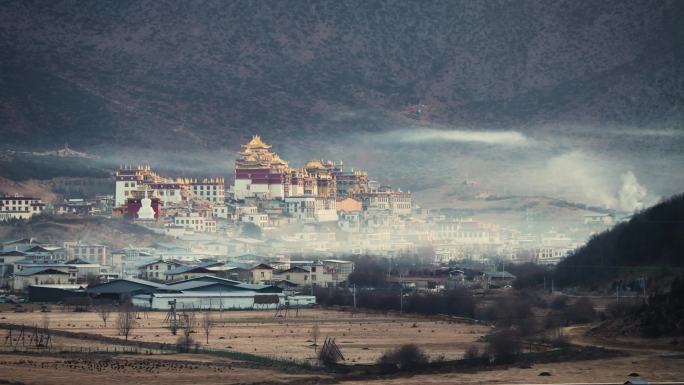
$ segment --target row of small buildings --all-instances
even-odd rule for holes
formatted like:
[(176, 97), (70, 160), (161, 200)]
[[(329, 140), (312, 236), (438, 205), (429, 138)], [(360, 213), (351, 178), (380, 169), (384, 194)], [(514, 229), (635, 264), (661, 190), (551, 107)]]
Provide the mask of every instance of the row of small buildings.
[(33, 284), (28, 287), (28, 297), (30, 302), (55, 302), (69, 304), (114, 303), (129, 301), (136, 307), (157, 310), (210, 310), (273, 309), (284, 306), (301, 307), (315, 304), (315, 296), (301, 295), (291, 290), (274, 285), (252, 284), (206, 275), (167, 283), (163, 283), (134, 278), (115, 279), (108, 282), (84, 285)]
[(246, 253), (234, 253), (216, 258), (217, 253), (198, 253), (178, 246), (158, 244), (156, 248), (141, 248), (111, 249), (103, 245), (92, 245), (75, 242), (65, 242), (61, 245), (51, 245), (40, 243), (31, 238), (0, 242), (0, 286), (16, 291), (25, 291), (29, 285), (49, 285), (78, 284), (107, 281), (115, 278), (132, 277), (158, 282), (173, 282), (204, 276), (209, 276), (241, 282), (247, 284), (283, 284), (291, 288), (334, 287), (344, 284), (355, 267), (351, 261), (328, 259), (304, 261), (294, 261), (283, 255), (271, 257)]
[(317, 286), (322, 287), (336, 287), (346, 283), (354, 268), (353, 262), (341, 260), (291, 261), (275, 261), (271, 264), (261, 263), (252, 266), (244, 263), (227, 263), (216, 261), (206, 261), (198, 263), (186, 263), (175, 260), (168, 260), (161, 259), (138, 266), (140, 278), (158, 281), (171, 282), (209, 275), (251, 284), (283, 284), (289, 287), (308, 288)]

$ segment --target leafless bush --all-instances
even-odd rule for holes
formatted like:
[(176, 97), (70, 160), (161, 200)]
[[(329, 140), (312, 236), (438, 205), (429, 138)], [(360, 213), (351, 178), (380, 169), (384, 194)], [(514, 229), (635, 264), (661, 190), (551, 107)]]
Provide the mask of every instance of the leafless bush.
[(522, 345), (522, 341), (519, 334), (515, 330), (506, 329), (497, 332), (489, 336), (489, 339), (487, 348), (487, 352), (494, 357), (497, 362), (513, 362), (515, 358), (521, 351)]
[(378, 360), (378, 363), (382, 365), (394, 365), (401, 370), (407, 370), (416, 369), (425, 366), (429, 361), (428, 355), (420, 348), (414, 344), (405, 344), (396, 349), (385, 352)]
[(563, 295), (555, 297), (551, 302), (550, 305), (551, 308), (556, 310), (560, 310), (565, 308), (568, 302), (568, 297), (566, 296)]
[(623, 303), (612, 303), (606, 306), (606, 316), (611, 319), (621, 318), (635, 313), (642, 305), (638, 305), (627, 303), (621, 302)]
[(562, 348), (569, 347), (571, 344), (566, 336), (562, 335), (559, 335), (554, 338), (550, 339), (548, 342), (554, 347), (558, 348)]
[(531, 335), (538, 332), (539, 326), (532, 309), (532, 304), (535, 300), (534, 296), (526, 295), (528, 296), (510, 296), (496, 299), (490, 304), (479, 309), (476, 313), (477, 318), (485, 320), (495, 321), (498, 327), (504, 328), (515, 327), (521, 335), (526, 336)]
[(314, 347), (314, 351), (316, 352), (318, 344), (317, 343), (320, 333), (319, 327), (318, 323), (314, 323), (311, 330), (312, 346)]
[(202, 321), (201, 322), (202, 330), (203, 330), (206, 337), (206, 344), (210, 343), (209, 342), (209, 336), (211, 331), (213, 327), (213, 322), (210, 311), (206, 311), (203, 315)]
[(98, 306), (97, 311), (99, 316), (103, 321), (105, 329), (107, 326), (107, 320), (109, 317), (111, 313), (111, 308), (106, 305), (102, 305)]
[(479, 358), (480, 356), (479, 348), (477, 346), (473, 345), (469, 347), (465, 351), (464, 355), (464, 359), (472, 359)]
[(119, 334), (125, 336), (126, 341), (129, 335), (136, 325), (137, 313), (130, 304), (126, 303), (119, 307), (117, 323), (117, 327)]
[(586, 323), (593, 322), (596, 318), (596, 312), (594, 309), (593, 304), (588, 298), (582, 297), (564, 309), (564, 315), (566, 320), (570, 323)]
[(184, 333), (178, 337), (177, 344), (177, 350), (180, 352), (189, 352), (195, 342), (191, 334), (186, 334)]
[(43, 313), (42, 320), (42, 327), (45, 331), (49, 330), (50, 326), (50, 317), (48, 313)]

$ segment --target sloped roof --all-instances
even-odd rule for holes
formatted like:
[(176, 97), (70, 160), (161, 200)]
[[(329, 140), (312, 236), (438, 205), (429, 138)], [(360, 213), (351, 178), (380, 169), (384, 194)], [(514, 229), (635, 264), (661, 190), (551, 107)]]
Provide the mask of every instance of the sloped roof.
[(246, 290), (250, 290), (257, 291), (273, 287), (272, 285), (252, 284), (245, 283), (241, 283), (237, 285), (235, 285), (235, 287)]
[(204, 273), (209, 274), (216, 273), (204, 267), (196, 266), (180, 266), (175, 268), (167, 270), (163, 273), (166, 275), (174, 275), (188, 273)]
[(11, 240), (0, 242), (0, 244), (5, 245), (9, 245), (21, 243), (36, 244), (40, 244), (39, 242), (35, 241), (31, 238), (23, 238), (19, 239)]
[(0, 252), (0, 256), (24, 256), (28, 255), (28, 254), (21, 251), (15, 250), (11, 250), (13, 251)]
[(15, 276), (22, 276), (43, 275), (57, 274), (62, 275), (66, 275), (70, 274), (63, 271), (48, 267), (36, 267), (34, 268), (26, 268), (20, 271), (15, 272)]
[(514, 279), (517, 277), (516, 276), (512, 274), (507, 272), (494, 271), (492, 272), (485, 272), (484, 274), (490, 277), (495, 278), (507, 278)]
[(87, 291), (96, 293), (101, 292), (108, 292), (106, 289), (109, 287), (113, 287), (122, 283), (127, 283), (132, 285), (143, 286), (152, 289), (162, 289), (167, 286), (164, 284), (153, 282), (135, 278), (123, 278), (121, 279), (117, 279), (107, 282), (89, 286), (87, 287)]
[(236, 285), (242, 283), (239, 281), (237, 281), (223, 278), (210, 275), (206, 275), (204, 276), (196, 277), (185, 280), (173, 282), (168, 283), (167, 286), (172, 287), (170, 286), (175, 286), (187, 282), (197, 281), (210, 282), (223, 282), (223, 283)]
[(75, 258), (73, 259), (68, 261), (64, 264), (70, 265), (85, 264), (95, 264), (91, 262), (83, 259), (81, 258)]
[(252, 267), (251, 270), (260, 269), (264, 269), (273, 270), (273, 267), (270, 266), (266, 264), (262, 263)]
[(26, 252), (52, 252), (60, 250), (63, 250), (63, 248), (54, 246), (53, 247), (36, 245), (26, 250)]
[(216, 291), (229, 291), (240, 290), (244, 289), (235, 284), (226, 282), (212, 281), (186, 281), (181, 283), (173, 285), (167, 285), (167, 290), (176, 291), (191, 291), (196, 289), (212, 287), (216, 287)]
[(208, 268), (208, 267), (221, 266), (225, 264), (223, 262), (215, 261), (204, 261), (194, 266)]
[(138, 266), (138, 269), (141, 269), (150, 265), (153, 265), (159, 263), (165, 263), (179, 266), (184, 264), (174, 260), (165, 260), (161, 258), (158, 259), (154, 260)]

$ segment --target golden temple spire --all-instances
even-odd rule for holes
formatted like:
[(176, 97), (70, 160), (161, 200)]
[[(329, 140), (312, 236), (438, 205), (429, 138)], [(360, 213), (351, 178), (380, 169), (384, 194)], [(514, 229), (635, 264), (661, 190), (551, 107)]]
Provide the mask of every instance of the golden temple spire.
[(261, 139), (259, 135), (254, 135), (251, 140), (250, 142), (242, 146), (246, 149), (255, 149), (259, 148), (266, 149), (271, 148), (271, 145), (265, 144)]

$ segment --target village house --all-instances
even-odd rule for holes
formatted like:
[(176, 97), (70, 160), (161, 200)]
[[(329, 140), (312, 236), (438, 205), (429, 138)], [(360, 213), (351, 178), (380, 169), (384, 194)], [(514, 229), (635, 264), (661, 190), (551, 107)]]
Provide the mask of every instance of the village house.
[(153, 280), (164, 280), (167, 278), (165, 273), (173, 269), (184, 265), (179, 262), (171, 260), (158, 259), (158, 260), (142, 265), (138, 267), (139, 271), (139, 277), (144, 279)]
[(45, 208), (45, 204), (40, 199), (27, 196), (6, 196), (4, 197), (0, 197), (0, 222), (13, 219), (26, 220), (37, 214), (41, 214)]
[(81, 259), (104, 266), (111, 265), (107, 246), (95, 244), (82, 244), (79, 242), (64, 242), (64, 248), (66, 251), (67, 257), (71, 259)]
[(12, 288), (14, 292), (25, 291), (31, 285), (64, 284), (74, 283), (74, 278), (71, 274), (60, 269), (48, 267), (33, 267), (31, 268), (26, 268), (20, 271), (15, 271), (12, 283)]
[(250, 269), (251, 274), (251, 278), (250, 283), (255, 284), (270, 284), (273, 279), (273, 269), (271, 266), (264, 264), (260, 264), (255, 266)]

